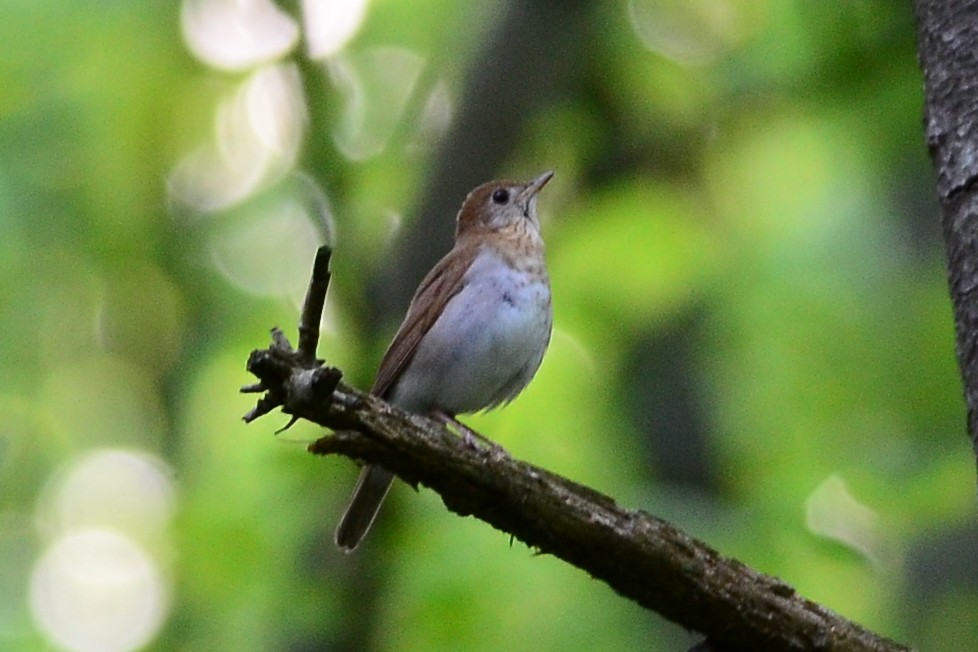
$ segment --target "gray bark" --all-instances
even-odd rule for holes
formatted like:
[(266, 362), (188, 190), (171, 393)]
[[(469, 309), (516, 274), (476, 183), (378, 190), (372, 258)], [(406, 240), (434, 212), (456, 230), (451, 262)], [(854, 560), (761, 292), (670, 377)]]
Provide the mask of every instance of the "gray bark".
[(948, 282), (954, 309), (958, 361), (962, 372), (967, 410), (967, 424), (974, 448), (978, 455), (978, 290), (978, 153), (978, 3), (972, 1), (918, 0), (915, 4), (918, 33), (919, 60), (924, 76), (925, 98), (925, 137), (937, 175), (937, 193), (941, 208), (944, 240), (948, 263)]

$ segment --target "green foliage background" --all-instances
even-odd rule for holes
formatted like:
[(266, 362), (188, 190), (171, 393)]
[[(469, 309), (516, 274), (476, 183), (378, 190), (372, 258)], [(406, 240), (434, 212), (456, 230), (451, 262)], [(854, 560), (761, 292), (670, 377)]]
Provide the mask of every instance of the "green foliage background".
[[(549, 102), (523, 124), (512, 160), (496, 173), (528, 178), (552, 166), (558, 173), (541, 200), (556, 307), (555, 339), (534, 384), (509, 408), (467, 420), (517, 455), (609, 493), (621, 503), (667, 517), (730, 556), (786, 580), (806, 596), (880, 632), (924, 649), (971, 649), (978, 640), (974, 460), (966, 435), (932, 177), (920, 128), (922, 97), (910, 8), (889, 1), (662, 3), (657, 17), (643, 14), (653, 3), (607, 1), (589, 6), (588, 72), (604, 86)], [(25, 651), (51, 644), (27, 597), (38, 560), (52, 542), (42, 512), (46, 488), (87, 454), (104, 449), (146, 452), (165, 463), (175, 493), (172, 518), (143, 546), (159, 568), (170, 599), (152, 649), (675, 650), (695, 638), (630, 604), (578, 571), (533, 553), (482, 523), (448, 514), (433, 494), (397, 488), (366, 548), (349, 558), (334, 551), (330, 537), (357, 471), (348, 461), (312, 459), (303, 448), (319, 432), (305, 423), (274, 439), (283, 417), (241, 424), (252, 399), (237, 394), (249, 350), (263, 346), (272, 324), (291, 329), (324, 222), (290, 230), (263, 219), (296, 193), (295, 177), (284, 174), (221, 211), (193, 210), (168, 193), (178, 162), (212, 135), (216, 109), (252, 72), (213, 69), (192, 57), (181, 38), (180, 5), (166, 1), (63, 3), (15, 0), (0, 10), (0, 376), (0, 647)], [(296, 47), (289, 51), (307, 99), (308, 122), (296, 166), (329, 199), (336, 254), (321, 354), (365, 387), (395, 324), (368, 329), (369, 285), (397, 238), (395, 214), (409, 227), (440, 132), (418, 133), (417, 114), (384, 110), (398, 99), (369, 73), (370, 54), (389, 45), (414, 54), (422, 71), (408, 98), (416, 104), (437, 89), (455, 103), (469, 63), (497, 15), (474, 2), (377, 0), (340, 56), (354, 70), (364, 69), (361, 114), (351, 114), (351, 93)], [(671, 426), (671, 442), (708, 480), (684, 483), (685, 466), (664, 477), (650, 400), (673, 383), (685, 383), (706, 440), (684, 452), (686, 428)], [(337, 140), (355, 121), (389, 135), (369, 157), (346, 158)], [(653, 360), (676, 360), (647, 375), (635, 370), (646, 349)]]

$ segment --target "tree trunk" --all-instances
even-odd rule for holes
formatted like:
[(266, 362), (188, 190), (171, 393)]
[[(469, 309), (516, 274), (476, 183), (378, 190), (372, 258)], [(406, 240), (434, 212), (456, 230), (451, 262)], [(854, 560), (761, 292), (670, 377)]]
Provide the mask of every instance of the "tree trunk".
[(948, 281), (955, 314), (957, 355), (964, 382), (968, 429), (975, 451), (978, 456), (978, 183), (978, 39), (978, 3), (964, 0), (916, 0), (915, 11), (918, 29), (918, 50), (925, 83), (925, 133), (928, 146), (937, 174), (937, 191), (942, 213), (943, 232), (948, 263)]

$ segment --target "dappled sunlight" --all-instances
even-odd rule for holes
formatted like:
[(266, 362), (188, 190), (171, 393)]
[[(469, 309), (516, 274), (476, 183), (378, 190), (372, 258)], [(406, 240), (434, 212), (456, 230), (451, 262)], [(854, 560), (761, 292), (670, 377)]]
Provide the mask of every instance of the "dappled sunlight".
[(77, 457), (49, 479), (37, 504), (35, 519), (46, 546), (32, 569), (29, 582), (30, 610), (41, 632), (50, 642), (64, 649), (82, 652), (136, 650), (155, 638), (169, 611), (171, 589), (167, 571), (170, 556), (169, 527), (176, 506), (171, 470), (157, 457), (147, 452), (118, 449), (100, 449)]
[(302, 8), (304, 35), (307, 45), (307, 55), (313, 59), (322, 59), (337, 53), (356, 35), (363, 23), (368, 3), (367, 0), (302, 0), (301, 4)]
[(313, 244), (321, 240), (305, 207), (297, 201), (287, 197), (279, 198), (243, 209), (239, 217), (211, 234), (208, 247), (213, 265), (223, 277), (240, 290), (259, 296), (302, 297), (308, 280)]
[(424, 57), (408, 49), (390, 46), (380, 46), (337, 56), (326, 62), (330, 79), (345, 97), (344, 110), (333, 132), (336, 145), (345, 156), (354, 161), (363, 161), (383, 152), (395, 130), (399, 125), (405, 110), (412, 99), (424, 65)]
[(37, 524), (46, 538), (53, 539), (70, 532), (94, 528), (106, 528), (126, 533), (147, 546), (158, 546), (165, 536), (176, 507), (176, 498), (172, 470), (157, 456), (143, 451), (107, 448), (95, 450), (79, 456), (48, 480), (36, 507)]
[[(307, 109), (298, 70), (295, 64), (284, 64), (259, 69), (243, 88), (243, 107), (246, 111), (246, 122), (251, 128), (258, 142), (283, 161), (283, 165), (293, 167), (307, 127)], [(234, 154), (232, 147), (231, 137), (237, 135), (237, 128), (233, 123), (239, 116), (219, 116), (218, 143), (228, 158)], [(222, 132), (225, 127), (230, 130), (226, 138)]]
[(230, 207), (242, 201), (270, 182), (280, 178), (294, 166), (306, 128), (307, 116), (301, 85), (294, 64), (283, 64), (260, 68), (242, 83), (234, 94), (223, 102), (217, 110), (214, 141), (198, 148), (183, 158), (171, 175), (168, 184), (171, 197), (181, 204), (203, 213), (207, 213)]
[(191, 152), (182, 159), (171, 175), (168, 183), (171, 196), (183, 204), (204, 212), (217, 210), (238, 203), (258, 187), (264, 175), (268, 158), (266, 151), (256, 147), (242, 157), (228, 162), (214, 146), (203, 146)]
[(53, 644), (67, 650), (82, 652), (121, 652), (141, 648), (154, 638), (164, 621), (168, 610), (169, 590), (155, 561), (131, 539), (113, 531), (91, 529), (71, 533), (59, 538), (49, 546), (34, 567), (30, 582), (30, 605), (40, 631)]
[(893, 544), (884, 534), (879, 514), (858, 500), (840, 476), (832, 474), (810, 493), (805, 504), (805, 526), (814, 534), (838, 542), (865, 557), (876, 566), (890, 569), (898, 562)]
[(648, 49), (682, 64), (691, 65), (705, 65), (721, 57), (743, 40), (746, 35), (757, 28), (759, 10), (756, 1), (727, 0), (629, 0), (627, 4), (629, 20), (636, 34)]
[(417, 130), (409, 143), (409, 147), (416, 149), (422, 149), (438, 142), (440, 138), (444, 136), (450, 126), (453, 115), (454, 106), (451, 92), (447, 83), (439, 81), (434, 86), (424, 104)]
[(181, 18), (183, 33), (188, 49), (202, 61), (216, 68), (237, 71), (246, 69), (282, 56), (294, 47), (299, 37), (298, 27), (293, 19), (281, 10), (270, 0), (183, 0)]

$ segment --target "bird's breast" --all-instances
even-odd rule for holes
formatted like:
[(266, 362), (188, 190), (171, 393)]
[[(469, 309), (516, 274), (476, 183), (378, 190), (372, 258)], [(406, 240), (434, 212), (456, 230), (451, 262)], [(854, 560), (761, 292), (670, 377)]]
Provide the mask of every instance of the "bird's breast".
[(550, 286), (541, 255), (516, 267), (487, 246), (475, 256), (463, 279), (463, 287), (446, 305), (442, 313), (419, 343), (417, 351), (394, 389), (392, 400), (402, 406), (414, 410), (440, 409), (452, 413), (465, 413), (493, 407), (511, 400), (529, 383), (539, 366), (551, 338), (552, 314)]

